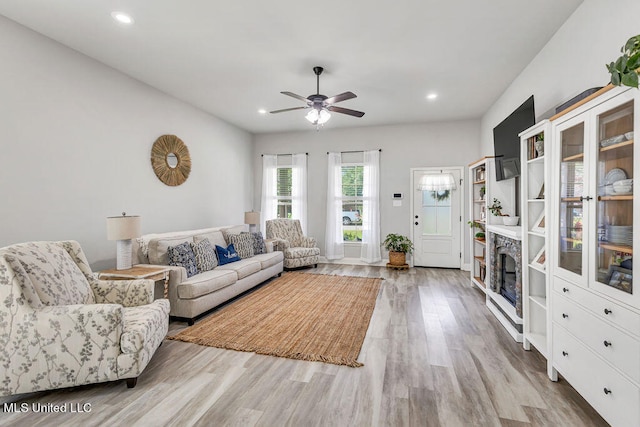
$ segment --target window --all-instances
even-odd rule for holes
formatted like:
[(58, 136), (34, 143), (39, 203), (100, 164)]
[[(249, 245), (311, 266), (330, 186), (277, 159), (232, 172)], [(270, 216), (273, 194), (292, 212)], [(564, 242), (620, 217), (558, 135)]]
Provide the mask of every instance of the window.
[(362, 223), (363, 201), (363, 172), (364, 166), (361, 164), (342, 164), (342, 210), (343, 240), (346, 242), (362, 242)]
[(451, 194), (450, 190), (429, 191), (422, 191), (423, 221), (423, 234), (430, 235), (440, 235), (449, 236), (452, 234), (451, 215)]
[(292, 218), (292, 167), (277, 167), (277, 218)]

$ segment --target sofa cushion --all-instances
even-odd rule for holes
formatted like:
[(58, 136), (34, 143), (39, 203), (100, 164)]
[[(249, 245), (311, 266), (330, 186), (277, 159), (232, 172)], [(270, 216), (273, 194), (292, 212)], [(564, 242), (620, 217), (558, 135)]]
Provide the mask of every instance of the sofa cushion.
[(169, 260), (169, 265), (174, 266), (180, 266), (185, 268), (187, 276), (188, 278), (198, 273), (195, 256), (189, 242), (185, 242), (178, 245), (169, 247), (167, 251), (167, 256)]
[(167, 255), (167, 251), (170, 246), (176, 246), (182, 243), (188, 243), (193, 242), (193, 238), (190, 236), (183, 236), (156, 238), (149, 240), (148, 253), (149, 263), (159, 265), (169, 265), (169, 261)]
[(233, 245), (241, 259), (249, 258), (254, 255), (254, 237), (250, 234), (236, 234), (234, 235), (228, 235), (228, 242)]
[(225, 270), (232, 270), (237, 274), (238, 280), (260, 271), (262, 267), (261, 268), (261, 263), (254, 258), (250, 258), (237, 261), (230, 264), (219, 266), (216, 270), (220, 269)]
[(198, 272), (204, 272), (209, 271), (215, 268), (218, 264), (217, 257), (215, 249), (212, 245), (208, 238), (207, 238), (196, 243), (190, 243), (192, 249), (195, 256), (195, 259)]
[(243, 225), (239, 225), (237, 226), (233, 226), (229, 227), (221, 228), (221, 232), (223, 233), (224, 238), (229, 245), (229, 239), (229, 235), (234, 235), (242, 233), (247, 231), (247, 226)]
[(23, 270), (28, 277), (42, 304), (49, 306), (81, 304), (95, 304), (95, 298), (86, 277), (70, 255), (59, 242), (31, 242), (13, 246), (6, 252), (10, 254), (7, 258), (16, 271)]
[(137, 353), (146, 350), (152, 353), (155, 349), (154, 343), (161, 342), (167, 330), (169, 311), (169, 301), (160, 299), (153, 302), (154, 303), (135, 307), (129, 307), (123, 308), (123, 316), (122, 333), (120, 339), (120, 348), (123, 353)]
[(241, 235), (243, 235), (247, 234), (252, 236), (253, 237), (253, 241), (254, 255), (265, 253), (267, 252), (266, 247), (263, 236), (261, 232), (242, 232)]
[(222, 247), (226, 247), (228, 243), (226, 241), (221, 231), (213, 231), (207, 233), (194, 235), (193, 239), (195, 243), (199, 243), (201, 241), (205, 239), (209, 240), (215, 249), (215, 245), (218, 245)]
[(184, 299), (193, 299), (221, 289), (236, 282), (237, 278), (237, 274), (234, 271), (217, 268), (216, 269), (198, 274), (181, 283), (177, 287), (177, 293), (179, 298)]
[(226, 248), (216, 245), (216, 252), (218, 260), (220, 266), (230, 263), (236, 262), (241, 259), (237, 253), (233, 244), (231, 244)]
[(261, 254), (255, 255), (251, 260), (259, 261), (262, 269), (265, 269), (272, 266), (282, 262), (284, 258), (283, 253), (284, 252), (277, 251)]
[(317, 248), (294, 247), (285, 249), (284, 254), (285, 258), (291, 259), (308, 257), (312, 256), (316, 256), (320, 254), (320, 249), (316, 247)]

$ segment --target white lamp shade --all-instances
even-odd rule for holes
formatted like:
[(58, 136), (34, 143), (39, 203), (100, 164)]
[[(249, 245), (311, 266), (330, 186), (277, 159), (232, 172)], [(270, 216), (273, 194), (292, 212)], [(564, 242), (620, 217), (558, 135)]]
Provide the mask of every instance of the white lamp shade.
[(244, 217), (244, 223), (247, 224), (252, 225), (256, 225), (260, 223), (260, 212), (250, 211), (252, 212), (245, 212)]
[(107, 240), (126, 240), (134, 238), (140, 235), (141, 231), (140, 222), (140, 216), (119, 216), (115, 217), (107, 217)]

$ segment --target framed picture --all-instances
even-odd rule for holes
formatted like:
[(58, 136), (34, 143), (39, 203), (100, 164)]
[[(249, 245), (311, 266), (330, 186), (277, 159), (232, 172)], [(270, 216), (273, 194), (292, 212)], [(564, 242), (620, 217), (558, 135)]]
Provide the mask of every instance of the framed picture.
[(632, 293), (632, 270), (626, 269), (617, 265), (611, 265), (609, 268), (608, 281), (608, 285), (610, 286), (628, 293)]
[(544, 211), (543, 211), (533, 225), (531, 231), (542, 233), (546, 232), (545, 231), (545, 215)]
[(540, 249), (540, 250), (533, 259), (532, 258), (531, 264), (540, 268), (545, 269), (546, 261), (546, 256), (545, 249), (544, 247)]
[(545, 194), (544, 187), (544, 183), (543, 183), (539, 192), (538, 197), (537, 195), (536, 199), (544, 199), (544, 192)]

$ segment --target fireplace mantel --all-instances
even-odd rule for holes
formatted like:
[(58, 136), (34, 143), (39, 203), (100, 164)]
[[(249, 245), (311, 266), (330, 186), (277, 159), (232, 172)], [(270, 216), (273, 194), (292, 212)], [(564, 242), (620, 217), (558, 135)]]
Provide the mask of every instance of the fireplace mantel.
[(497, 234), (517, 240), (522, 240), (522, 230), (521, 226), (492, 225), (487, 225), (486, 227), (487, 231), (493, 233)]

